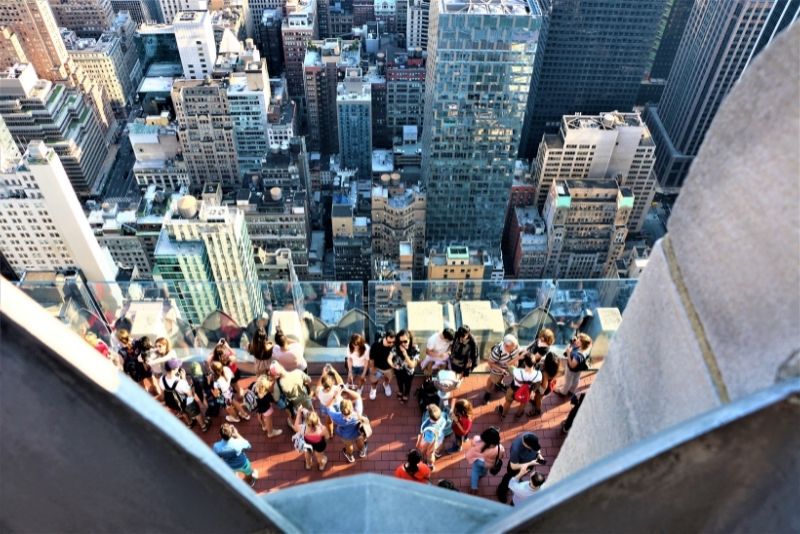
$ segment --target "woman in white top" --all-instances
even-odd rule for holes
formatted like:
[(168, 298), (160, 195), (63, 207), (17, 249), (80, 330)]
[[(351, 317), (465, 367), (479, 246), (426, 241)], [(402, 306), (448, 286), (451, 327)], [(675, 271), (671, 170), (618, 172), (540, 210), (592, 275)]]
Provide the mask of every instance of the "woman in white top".
[[(536, 390), (538, 386), (542, 381), (542, 373), (535, 368), (534, 360), (531, 356), (526, 354), (520, 361), (520, 366), (513, 369), (511, 373), (513, 380), (512, 384), (506, 391), (505, 401), (503, 406), (498, 407), (501, 422), (510, 409), (512, 401), (516, 400), (520, 405), (515, 414), (515, 420), (523, 415), (526, 404), (534, 399)], [(524, 387), (527, 387), (528, 392), (524, 400), (520, 400), (517, 391)]]
[(276, 331), (274, 339), (275, 340), (272, 352), (272, 358), (283, 366), (286, 371), (289, 372), (298, 369), (305, 371), (307, 368), (307, 363), (303, 355), (302, 346), (298, 343), (290, 343), (289, 339), (280, 329)]
[(348, 376), (347, 380), (349, 384), (352, 384), (358, 388), (358, 393), (361, 394), (366, 381), (369, 368), (369, 348), (364, 337), (356, 333), (351, 336), (346, 357)]
[(211, 368), (213, 376), (213, 384), (212, 386), (214, 395), (222, 398), (224, 402), (227, 414), (226, 421), (231, 422), (240, 422), (240, 418), (247, 420), (251, 419), (242, 405), (235, 397), (232, 382), (234, 374), (228, 367), (217, 361), (211, 362)]

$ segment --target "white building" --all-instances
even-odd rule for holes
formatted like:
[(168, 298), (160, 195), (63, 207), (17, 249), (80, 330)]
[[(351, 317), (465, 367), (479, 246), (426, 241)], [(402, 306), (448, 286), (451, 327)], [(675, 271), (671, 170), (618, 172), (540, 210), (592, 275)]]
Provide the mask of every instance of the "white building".
[[(41, 141), (32, 141), (23, 157), (14, 164), (17, 154), (3, 142), (3, 154), (0, 160), (5, 166), (0, 172), (0, 250), (18, 276), (29, 270), (80, 269), (90, 282), (114, 281), (117, 271), (107, 251), (102, 249), (92, 231), (65, 171), (55, 151)], [(8, 139), (9, 135), (4, 123), (0, 122), (0, 139)]]
[(177, 126), (165, 120), (159, 123), (154, 121), (130, 123), (128, 127), (129, 138), (136, 161), (133, 168), (135, 178), (138, 185), (142, 188), (152, 185), (168, 190), (176, 190), (189, 183), (187, 167), (182, 157), (180, 144), (178, 139)]
[(537, 158), (533, 162), (531, 172), (536, 190), (535, 197), (536, 207), (543, 210), (553, 182), (565, 180), (617, 180), (620, 186), (630, 189), (635, 198), (633, 210), (628, 221), (628, 228), (632, 231), (640, 231), (656, 189), (657, 182), (654, 170), (656, 146), (648, 128), (638, 113), (611, 112), (598, 115), (567, 115), (563, 117), (559, 134), (545, 134), (540, 144)]
[(177, 14), (182, 11), (208, 11), (208, 0), (160, 0), (160, 5), (164, 23), (168, 24), (172, 24)]
[[(221, 309), (243, 326), (263, 313), (264, 306), (257, 280), (257, 273), (253, 256), (253, 246), (249, 236), (243, 212), (237, 208), (218, 205), (222, 192), (207, 190), (202, 201), (188, 195), (179, 201), (177, 211), (165, 222), (164, 229), (156, 249), (156, 268), (153, 275), (156, 280), (171, 280), (180, 282), (195, 281), (208, 282), (204, 284), (188, 284), (196, 287), (196, 294), (203, 302), (189, 302), (183, 310), (189, 318), (200, 318), (217, 299)], [(178, 258), (177, 268), (167, 268), (173, 258)]]
[(175, 16), (173, 26), (176, 40), (185, 77), (192, 79), (204, 79), (211, 76), (217, 57), (217, 53), (211, 19), (211, 15), (206, 11), (182, 11)]
[(428, 34), (430, 6), (430, 0), (408, 0), (408, 4), (406, 16), (406, 45), (407, 49), (412, 50), (419, 48), (423, 51), (427, 51), (428, 41)]

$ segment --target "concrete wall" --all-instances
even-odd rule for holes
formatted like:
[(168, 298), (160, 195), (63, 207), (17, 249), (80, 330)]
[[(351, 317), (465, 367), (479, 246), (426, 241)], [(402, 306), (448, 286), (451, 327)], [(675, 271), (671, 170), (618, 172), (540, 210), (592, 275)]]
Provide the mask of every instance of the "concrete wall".
[(650, 261), (631, 300), (607, 358), (550, 473), (548, 486), (656, 432), (773, 385), (780, 377), (800, 376), (800, 229), (800, 84), (797, 67), (800, 63), (800, 25), (796, 25), (771, 44), (746, 71), (720, 109), (696, 159), (669, 221), (669, 233), (654, 249)]
[(81, 339), (5, 280), (0, 278), (2, 353), (2, 372), (0, 376), (0, 427), (4, 430), (0, 446), (0, 532), (214, 532), (293, 531), (293, 527), (243, 483), (198, 437)]

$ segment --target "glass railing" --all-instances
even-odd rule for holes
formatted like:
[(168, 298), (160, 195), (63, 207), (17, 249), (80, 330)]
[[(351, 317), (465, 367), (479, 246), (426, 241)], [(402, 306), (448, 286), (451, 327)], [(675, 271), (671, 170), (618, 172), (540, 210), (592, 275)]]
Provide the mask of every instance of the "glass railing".
[(245, 369), (253, 362), (246, 349), (256, 329), (263, 326), (272, 338), (279, 327), (291, 340), (302, 345), (307, 362), (342, 361), (351, 335), (359, 332), (372, 342), (385, 330), (410, 329), (421, 347), (429, 335), (446, 327), (470, 326), (483, 357), (507, 333), (515, 333), (523, 345), (530, 343), (543, 326), (554, 330), (557, 347), (566, 344), (578, 330), (586, 332), (596, 340), (593, 356), (604, 356), (637, 281), (633, 280), (548, 280), (369, 282), (366, 301), (362, 282), (266, 282), (217, 284), (212, 282), (140, 281), (121, 283), (86, 283), (76, 276), (50, 281), (22, 281), (19, 287), (80, 335), (91, 331), (112, 346), (112, 330), (126, 327), (133, 337), (168, 337), (181, 359), (206, 358), (216, 343), (223, 338), (238, 352)]

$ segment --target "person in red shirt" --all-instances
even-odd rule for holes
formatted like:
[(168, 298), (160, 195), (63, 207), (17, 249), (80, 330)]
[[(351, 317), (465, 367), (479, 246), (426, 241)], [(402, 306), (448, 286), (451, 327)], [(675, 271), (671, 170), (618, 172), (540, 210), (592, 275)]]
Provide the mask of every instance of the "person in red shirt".
[(395, 476), (401, 479), (423, 483), (430, 483), (431, 470), (426, 464), (422, 463), (422, 453), (417, 449), (413, 449), (409, 451), (406, 462), (398, 467), (395, 471)]
[(453, 446), (447, 449), (447, 453), (461, 452), (463, 443), (467, 438), (472, 426), (474, 416), (471, 402), (466, 399), (458, 399), (454, 404), (452, 409), (453, 419), (452, 427), (454, 438), (454, 442)]

